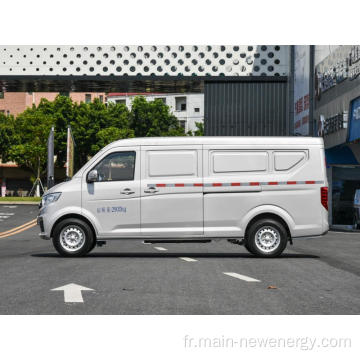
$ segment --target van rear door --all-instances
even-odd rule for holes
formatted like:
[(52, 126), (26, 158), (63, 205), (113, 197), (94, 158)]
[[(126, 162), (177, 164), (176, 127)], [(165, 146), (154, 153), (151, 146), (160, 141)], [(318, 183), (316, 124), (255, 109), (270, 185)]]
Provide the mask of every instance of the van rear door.
[(184, 146), (141, 146), (141, 236), (154, 236), (166, 238), (194, 235), (203, 235), (203, 211), (202, 156), (202, 145), (188, 145)]

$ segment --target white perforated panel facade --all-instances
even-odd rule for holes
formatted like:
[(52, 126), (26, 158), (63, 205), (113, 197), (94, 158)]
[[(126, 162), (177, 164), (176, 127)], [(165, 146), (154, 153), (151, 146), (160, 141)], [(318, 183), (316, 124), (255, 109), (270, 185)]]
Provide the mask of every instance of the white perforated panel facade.
[(92, 76), (96, 75), (107, 76), (111, 75), (120, 76), (247, 76), (287, 76), (289, 71), (289, 46), (271, 45), (250, 46), (238, 45), (147, 45), (79, 46), (64, 45), (54, 46), (0, 46), (0, 75), (4, 76), (11, 75), (83, 75)]

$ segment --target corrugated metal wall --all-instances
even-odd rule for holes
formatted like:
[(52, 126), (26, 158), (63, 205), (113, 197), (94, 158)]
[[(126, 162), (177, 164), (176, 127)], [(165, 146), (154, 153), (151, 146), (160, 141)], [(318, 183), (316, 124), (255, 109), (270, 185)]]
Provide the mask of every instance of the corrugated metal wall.
[(236, 81), (230, 82), (217, 81), (205, 82), (204, 90), (205, 94), (205, 135), (214, 136), (282, 136), (289, 135), (288, 113), (287, 100), (287, 84), (286, 78), (281, 80), (252, 81), (240, 82)]

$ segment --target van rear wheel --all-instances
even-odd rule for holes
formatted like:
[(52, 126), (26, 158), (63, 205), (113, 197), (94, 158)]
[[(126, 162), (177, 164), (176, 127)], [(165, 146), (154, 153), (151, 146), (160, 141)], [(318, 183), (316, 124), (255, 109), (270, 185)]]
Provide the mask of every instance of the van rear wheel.
[(252, 224), (249, 229), (248, 234), (245, 245), (246, 249), (251, 253), (258, 256), (263, 257), (276, 257), (280, 255), (286, 248), (288, 239), (287, 232), (283, 225), (278, 221), (274, 219), (269, 218), (265, 219), (261, 219)]
[(87, 223), (79, 219), (74, 218), (70, 218), (64, 220), (57, 224), (54, 230), (53, 243), (54, 247), (60, 255), (70, 257), (83, 256), (93, 249), (95, 243), (95, 239), (92, 230)]
[(245, 243), (244, 246), (249, 253), (250, 251), (250, 253), (255, 255), (252, 251), (252, 249), (247, 245), (249, 244)]

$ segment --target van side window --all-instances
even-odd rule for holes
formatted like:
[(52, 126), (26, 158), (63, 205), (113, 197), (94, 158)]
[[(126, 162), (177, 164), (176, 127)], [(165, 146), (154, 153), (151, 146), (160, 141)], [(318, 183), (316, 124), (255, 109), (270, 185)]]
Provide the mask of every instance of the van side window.
[(268, 166), (268, 153), (265, 151), (250, 151), (234, 150), (224, 151), (218, 150), (220, 151), (213, 151), (210, 156), (212, 164), (212, 172), (215, 174), (223, 174), (241, 172), (262, 172), (267, 170)]
[(148, 177), (186, 176), (197, 176), (197, 150), (168, 150), (155, 151), (149, 150), (151, 151), (147, 151), (147, 168), (146, 172)]
[(97, 164), (93, 169), (98, 171), (98, 182), (113, 181), (129, 181), (134, 180), (135, 160), (137, 154), (133, 151), (126, 152), (115, 152), (108, 155)]
[(274, 166), (276, 171), (283, 171), (290, 170), (301, 162), (306, 158), (306, 154), (305, 151), (275, 151), (274, 154)]

